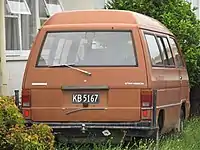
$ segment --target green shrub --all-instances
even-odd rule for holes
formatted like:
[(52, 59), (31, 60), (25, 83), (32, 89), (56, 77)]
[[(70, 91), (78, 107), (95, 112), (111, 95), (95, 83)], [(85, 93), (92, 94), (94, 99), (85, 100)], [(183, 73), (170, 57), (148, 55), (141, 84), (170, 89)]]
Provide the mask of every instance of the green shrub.
[(191, 4), (187, 2), (185, 1), (187, 0), (112, 0), (107, 3), (105, 7), (109, 9), (129, 10), (141, 13), (152, 17), (158, 20), (171, 30), (172, 33), (176, 36), (181, 47), (186, 60), (187, 68), (189, 75), (190, 83), (192, 87), (199, 86), (200, 86), (200, 30), (200, 21), (196, 18), (195, 14), (191, 8)]
[(1, 149), (5, 149), (24, 150), (53, 150), (54, 148), (54, 136), (53, 136), (51, 128), (49, 126), (41, 124), (39, 125), (34, 125), (29, 128), (27, 128), (24, 124), (24, 120), (22, 115), (19, 111), (12, 97), (0, 97), (0, 145)]

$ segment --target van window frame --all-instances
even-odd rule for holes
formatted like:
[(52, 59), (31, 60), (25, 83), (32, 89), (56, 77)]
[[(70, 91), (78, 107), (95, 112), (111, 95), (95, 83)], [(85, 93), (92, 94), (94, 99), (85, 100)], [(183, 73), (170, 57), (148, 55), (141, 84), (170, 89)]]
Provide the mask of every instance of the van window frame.
[[(176, 63), (175, 62), (174, 56), (169, 42), (169, 36), (167, 35), (166, 36), (163, 36), (163, 38), (166, 38), (167, 41), (167, 43), (169, 47), (170, 52), (173, 60), (173, 65), (167, 65), (166, 68), (176, 68)], [(169, 61), (169, 57), (168, 57), (168, 61)], [(165, 47), (165, 48), (167, 48)], [(167, 55), (167, 56), (169, 56)], [(165, 49), (166, 50), (166, 49)]]
[(138, 54), (136, 48), (134, 33), (132, 32), (135, 32), (131, 29), (127, 30), (126, 28), (125, 30), (119, 29), (121, 30), (114, 29), (116, 30), (112, 29), (113, 30), (109, 29), (107, 30), (103, 29), (105, 30), (95, 29), (97, 30), (59, 30), (49, 31), (45, 31), (44, 35), (43, 33), (43, 38), (41, 43), (39, 47), (39, 52), (37, 54), (37, 59), (35, 64), (35, 68), (50, 68), (47, 66), (38, 66), (40, 57), (42, 52), (43, 47), (45, 43), (48, 33), (53, 33), (70, 32), (128, 32), (131, 36), (133, 51), (133, 55), (135, 55), (135, 60), (136, 64), (134, 65), (105, 65), (107, 66), (103, 65), (95, 66), (96, 65), (92, 66), (94, 65), (87, 66), (83, 65), (74, 66), (77, 67), (85, 67), (89, 68), (94, 67), (99, 68), (104, 67), (108, 68), (106, 67), (123, 67), (121, 68), (128, 67), (132, 67), (136, 68), (139, 67), (138, 58)]
[[(161, 50), (159, 46), (158, 40), (155, 33), (149, 32), (147, 31), (143, 31), (144, 39), (147, 45), (147, 49), (151, 64), (152, 67), (159, 67), (164, 68), (165, 67), (163, 57), (161, 54)], [(161, 65), (154, 65), (151, 60), (151, 56), (148, 45), (145, 35), (146, 34), (154, 36), (155, 39), (160, 53), (161, 59), (163, 64)]]
[[(176, 59), (175, 58), (174, 51), (172, 51), (175, 62), (175, 66), (178, 68), (185, 68), (185, 63), (183, 59), (184, 57), (182, 53), (178, 43), (175, 37), (171, 36), (168, 36), (169, 40), (171, 37), (172, 41), (173, 39), (175, 43), (177, 48), (178, 54), (180, 55), (181, 63), (182, 61), (182, 66), (178, 66), (177, 63)], [(169, 43), (172, 50), (172, 46), (170, 42)]]
[[(164, 45), (164, 49), (165, 53), (168, 63), (166, 66), (164, 63), (165, 67), (166, 68), (176, 68), (176, 65), (173, 53), (171, 47), (171, 46), (168, 39), (168, 35), (164, 34), (166, 35), (160, 35), (156, 34), (157, 39), (159, 37), (161, 37), (162, 38), (162, 42)], [(169, 65), (169, 58), (167, 54), (165, 43), (164, 43), (163, 38), (165, 38), (166, 38), (170, 49), (171, 54), (173, 59), (174, 65)], [(159, 46), (160, 48), (160, 43)]]
[[(168, 56), (166, 52), (166, 48), (164, 44), (163, 37), (165, 36), (161, 35), (157, 35), (156, 33), (156, 38), (158, 41), (159, 48), (161, 49), (161, 46), (159, 42), (159, 37), (161, 39), (161, 43), (162, 43), (164, 49), (164, 53), (168, 63), (169, 61)], [(164, 63), (164, 67), (168, 66)], [(163, 60), (164, 61), (164, 58), (162, 54)]]

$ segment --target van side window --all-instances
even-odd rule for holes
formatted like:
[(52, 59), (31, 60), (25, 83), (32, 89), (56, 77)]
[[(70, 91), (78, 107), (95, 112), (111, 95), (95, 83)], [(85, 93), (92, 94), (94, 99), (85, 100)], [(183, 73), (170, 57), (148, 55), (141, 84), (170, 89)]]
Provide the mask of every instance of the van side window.
[(169, 63), (169, 66), (175, 66), (175, 64), (172, 53), (169, 43), (166, 37), (162, 37), (162, 39), (163, 39), (166, 50), (167, 55)]
[(174, 54), (175, 59), (177, 63), (178, 67), (183, 67), (183, 62), (181, 58), (180, 52), (177, 45), (176, 41), (172, 38), (169, 38), (169, 41), (172, 48), (172, 50)]
[(160, 48), (162, 56), (163, 56), (164, 65), (168, 65), (168, 60), (166, 52), (164, 43), (162, 39), (162, 37), (157, 37)]
[(152, 65), (155, 66), (164, 66), (164, 65), (160, 52), (156, 39), (154, 35), (146, 34), (145, 35), (149, 51), (151, 57)]

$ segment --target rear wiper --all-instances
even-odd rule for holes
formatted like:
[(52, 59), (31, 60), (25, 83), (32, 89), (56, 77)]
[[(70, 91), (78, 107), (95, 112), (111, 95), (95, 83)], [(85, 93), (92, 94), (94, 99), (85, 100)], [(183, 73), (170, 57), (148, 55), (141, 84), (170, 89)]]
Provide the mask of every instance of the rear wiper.
[(92, 75), (90, 72), (80, 69), (76, 67), (73, 66), (76, 64), (61, 64), (57, 65), (51, 65), (47, 66), (50, 68), (57, 67), (68, 67), (75, 70), (79, 71), (86, 74), (90, 76)]

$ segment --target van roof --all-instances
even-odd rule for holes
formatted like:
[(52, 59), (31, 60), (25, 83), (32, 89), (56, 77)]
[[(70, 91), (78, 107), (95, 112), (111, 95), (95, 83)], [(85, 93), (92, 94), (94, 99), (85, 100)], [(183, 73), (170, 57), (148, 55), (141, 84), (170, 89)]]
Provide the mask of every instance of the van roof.
[(111, 10), (104, 9), (100, 9), (98, 10), (79, 10), (65, 11), (57, 13), (50, 17), (44, 24), (44, 26), (48, 25), (69, 24), (80, 24), (99, 23), (113, 23), (132, 24), (136, 24), (141, 28), (152, 30), (155, 30), (159, 32), (162, 32), (173, 35), (162, 23), (155, 19), (146, 15), (131, 11), (121, 10), (115, 10), (109, 9)]

